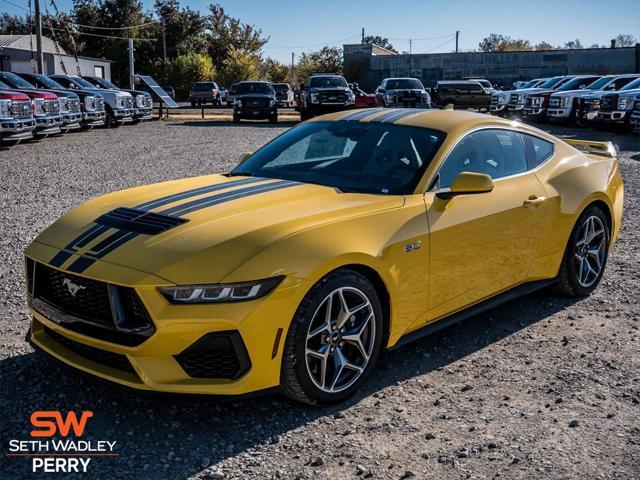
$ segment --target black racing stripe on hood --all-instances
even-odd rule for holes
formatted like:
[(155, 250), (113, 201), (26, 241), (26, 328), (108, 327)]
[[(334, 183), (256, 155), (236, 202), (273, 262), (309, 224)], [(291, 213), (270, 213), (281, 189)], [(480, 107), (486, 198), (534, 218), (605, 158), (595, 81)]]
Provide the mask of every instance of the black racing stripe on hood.
[(376, 108), (374, 109), (369, 109), (352, 113), (346, 115), (339, 120), (344, 121), (357, 121), (362, 120), (367, 117), (375, 114), (380, 112), (384, 110), (384, 108)]
[[(183, 211), (178, 212), (181, 214), (191, 213), (195, 211), (223, 203), (246, 197), (299, 185), (302, 184), (298, 182), (286, 181), (279, 181), (244, 189), (240, 189), (222, 194), (206, 197), (203, 202), (194, 203), (189, 201), (190, 206)], [(84, 256), (79, 258), (70, 265), (67, 270), (76, 273), (81, 273), (95, 262), (131, 240), (142, 234), (138, 232), (130, 232), (120, 229), (106, 239), (102, 241)], [(179, 207), (172, 207), (171, 210)]]

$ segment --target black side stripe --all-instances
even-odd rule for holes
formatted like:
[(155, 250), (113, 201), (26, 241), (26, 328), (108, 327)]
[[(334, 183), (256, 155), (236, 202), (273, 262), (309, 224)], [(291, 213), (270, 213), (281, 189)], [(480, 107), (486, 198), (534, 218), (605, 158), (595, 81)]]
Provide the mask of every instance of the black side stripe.
[[(257, 177), (253, 178), (243, 179), (209, 185), (169, 195), (150, 201), (146, 202), (135, 207), (139, 209), (148, 209), (160, 207), (176, 201), (198, 195), (228, 188), (264, 181), (267, 179)], [(74, 239), (55, 255), (49, 263), (51, 265), (55, 267), (60, 267), (80, 248), (86, 245), (108, 230), (108, 227), (100, 225), (94, 225)]]
[[(237, 199), (286, 188), (299, 185), (299, 182), (285, 181), (279, 181), (243, 189), (239, 189), (204, 198), (203, 201), (192, 201), (187, 204), (174, 207), (161, 212), (165, 214), (170, 211), (183, 207), (189, 206), (183, 210), (178, 211), (179, 214), (189, 213), (209, 207)], [(123, 230), (119, 230), (94, 247), (92, 251), (79, 258), (72, 263), (67, 270), (76, 273), (80, 273), (90, 266), (96, 261), (124, 244), (137, 237), (141, 233), (135, 232), (128, 232)]]

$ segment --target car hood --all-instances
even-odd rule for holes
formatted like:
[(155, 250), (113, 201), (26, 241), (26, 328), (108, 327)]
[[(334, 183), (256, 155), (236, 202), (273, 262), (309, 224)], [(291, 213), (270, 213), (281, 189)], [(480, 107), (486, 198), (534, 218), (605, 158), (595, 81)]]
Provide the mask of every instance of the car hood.
[(316, 93), (318, 92), (333, 91), (338, 91), (336, 90), (347, 92), (351, 92), (351, 89), (347, 87), (342, 87), (339, 86), (335, 87), (321, 87), (323, 88), (317, 87), (310, 87), (308, 91)]
[(525, 95), (529, 94), (538, 93), (546, 90), (547, 89), (537, 88), (531, 88), (527, 89), (522, 89), (513, 91), (510, 93), (516, 93), (520, 95)]
[[(47, 261), (54, 266), (80, 273), (86, 269), (89, 276), (94, 262), (106, 262), (152, 274), (177, 284), (218, 282), (240, 265), (275, 242), (296, 232), (326, 223), (402, 206), (405, 200), (402, 196), (341, 193), (336, 188), (280, 180), (245, 177), (228, 177), (221, 175), (212, 175), (128, 189), (100, 197), (72, 210), (41, 233), (34, 241), (59, 249), (55, 257)], [(134, 232), (130, 224), (116, 228), (106, 226), (103, 215), (122, 207), (153, 212), (180, 218), (185, 222), (157, 234)], [(71, 254), (82, 255), (83, 270), (74, 270), (73, 263), (79, 259)], [(275, 275), (279, 272), (264, 272), (264, 276)]]
[(594, 91), (593, 90), (585, 89), (575, 89), (577, 90), (559, 91), (552, 94), (553, 97), (571, 97), (594, 93)]
[(409, 92), (413, 92), (422, 93), (427, 91), (423, 89), (415, 89), (401, 88), (399, 89), (387, 89), (385, 93), (393, 92), (394, 93)]
[(270, 98), (274, 98), (274, 95), (269, 94), (253, 93), (246, 93), (244, 94), (235, 94), (236, 98), (250, 98), (248, 97), (255, 98), (265, 98), (269, 99)]

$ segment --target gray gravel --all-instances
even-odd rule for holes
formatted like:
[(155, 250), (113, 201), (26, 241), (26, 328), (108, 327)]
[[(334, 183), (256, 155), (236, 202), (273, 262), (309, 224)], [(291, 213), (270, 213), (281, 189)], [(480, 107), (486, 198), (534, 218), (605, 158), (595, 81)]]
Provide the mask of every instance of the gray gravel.
[[(612, 139), (622, 151), (620, 158), (626, 184), (624, 225), (601, 286), (591, 298), (574, 301), (543, 292), (511, 303), (387, 355), (357, 397), (343, 405), (330, 408), (303, 407), (278, 396), (223, 403), (201, 397), (181, 397), (140, 394), (96, 382), (36, 355), (24, 340), (29, 321), (23, 290), (21, 250), (44, 228), (70, 208), (100, 194), (136, 185), (230, 169), (243, 152), (253, 150), (289, 126), (259, 126), (201, 122), (156, 122), (117, 129), (78, 133), (0, 151), (3, 178), (0, 184), (0, 348), (2, 449), (6, 452), (9, 438), (29, 439), (29, 416), (34, 409), (93, 410), (86, 439), (116, 440), (119, 458), (93, 458), (90, 468), (91, 478), (177, 479), (182, 478), (496, 478), (638, 478), (640, 470), (640, 314), (639, 298), (640, 270), (640, 141), (637, 136), (554, 127), (553, 132), (593, 139)], [(25, 458), (2, 458), (2, 478), (30, 478), (30, 462)]]

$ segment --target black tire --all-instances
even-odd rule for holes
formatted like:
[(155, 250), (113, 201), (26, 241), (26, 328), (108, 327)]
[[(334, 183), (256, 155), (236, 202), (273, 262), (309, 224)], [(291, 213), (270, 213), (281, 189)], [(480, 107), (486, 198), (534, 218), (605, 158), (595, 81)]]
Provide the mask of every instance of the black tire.
[(191, 107), (194, 108), (196, 107), (196, 102), (193, 100), (191, 100), (190, 103), (191, 103)]
[[(383, 311), (377, 294), (371, 283), (362, 275), (352, 270), (346, 269), (339, 269), (322, 278), (306, 295), (299, 306), (292, 320), (286, 339), (284, 348), (281, 372), (281, 386), (287, 396), (300, 402), (312, 405), (326, 405), (340, 402), (351, 396), (359, 389), (373, 369), (380, 353), (383, 335)], [(362, 372), (355, 382), (345, 389), (338, 392), (327, 392), (320, 389), (311, 378), (307, 368), (305, 354), (307, 334), (315, 312), (330, 293), (341, 287), (353, 287), (365, 294), (371, 305), (374, 316), (373, 320), (375, 327), (373, 338), (373, 345), (369, 359)]]
[(278, 122), (278, 118), (277, 113), (276, 115), (270, 116), (269, 119), (269, 123), (273, 124), (277, 124)]
[(119, 125), (115, 118), (113, 114), (113, 112), (109, 106), (106, 110), (105, 125), (104, 123), (105, 128), (111, 129), (112, 128), (117, 128)]
[(301, 121), (305, 121), (311, 118), (312, 118), (313, 115), (306, 109), (302, 109), (300, 113)]
[(240, 123), (240, 117), (238, 115), (234, 114), (233, 117), (233, 123)]
[[(592, 205), (583, 212), (578, 219), (572, 231), (567, 244), (560, 268), (557, 280), (557, 288), (561, 294), (571, 297), (582, 297), (590, 295), (597, 287), (604, 273), (608, 256), (608, 250), (610, 239), (610, 227), (608, 219), (606, 215), (600, 207)], [(604, 257), (601, 263), (601, 268), (595, 280), (591, 285), (587, 286), (582, 285), (578, 278), (578, 269), (576, 265), (575, 256), (578, 251), (577, 245), (581, 235), (585, 222), (591, 217), (597, 217), (604, 227)]]

